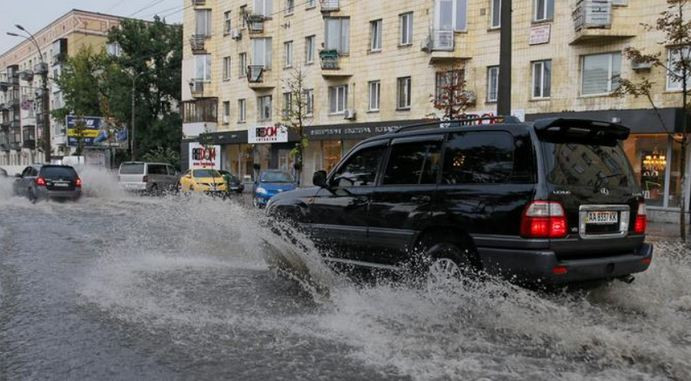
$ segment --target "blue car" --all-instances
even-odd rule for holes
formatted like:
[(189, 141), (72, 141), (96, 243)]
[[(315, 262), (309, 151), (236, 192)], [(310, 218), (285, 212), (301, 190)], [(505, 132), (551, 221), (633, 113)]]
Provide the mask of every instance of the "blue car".
[(296, 188), (296, 183), (293, 177), (287, 172), (280, 170), (266, 170), (261, 172), (253, 187), (253, 205), (260, 208), (266, 206), (270, 198), (279, 193), (289, 191)]

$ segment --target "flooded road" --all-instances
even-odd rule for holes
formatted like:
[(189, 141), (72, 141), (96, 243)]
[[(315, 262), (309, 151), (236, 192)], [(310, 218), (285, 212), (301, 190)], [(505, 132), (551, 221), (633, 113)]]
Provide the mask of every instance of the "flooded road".
[(35, 205), (10, 196), (6, 185), (0, 185), (0, 379), (283, 379), (366, 380), (409, 379), (574, 380), (691, 379), (691, 256), (678, 245), (658, 243), (652, 268), (630, 285), (618, 282), (591, 292), (573, 291), (546, 295), (515, 287), (501, 281), (462, 286), (446, 291), (419, 289), (384, 281), (369, 285), (356, 284), (324, 267), (312, 249), (299, 255), (328, 291), (328, 295), (313, 293), (301, 283), (277, 276), (266, 265), (261, 240), (270, 239), (257, 222), (259, 216), (236, 203), (194, 197), (138, 198), (103, 189), (85, 189), (88, 195), (76, 204), (44, 202)]

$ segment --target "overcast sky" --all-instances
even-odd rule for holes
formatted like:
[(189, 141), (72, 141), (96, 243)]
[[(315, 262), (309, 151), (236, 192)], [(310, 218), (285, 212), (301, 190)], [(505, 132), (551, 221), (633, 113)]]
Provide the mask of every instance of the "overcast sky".
[(0, 55), (21, 41), (18, 37), (7, 36), (6, 31), (16, 31), (14, 24), (20, 24), (33, 34), (72, 9), (76, 9), (151, 20), (155, 14), (163, 15), (169, 23), (181, 21), (183, 4), (189, 2), (182, 0), (2, 0), (0, 8)]

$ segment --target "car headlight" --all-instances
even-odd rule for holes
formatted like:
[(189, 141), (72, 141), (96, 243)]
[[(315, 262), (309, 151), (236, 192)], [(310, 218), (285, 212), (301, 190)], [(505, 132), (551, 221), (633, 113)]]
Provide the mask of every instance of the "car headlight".
[(266, 189), (262, 187), (257, 187), (256, 189), (256, 193), (266, 195), (268, 193)]

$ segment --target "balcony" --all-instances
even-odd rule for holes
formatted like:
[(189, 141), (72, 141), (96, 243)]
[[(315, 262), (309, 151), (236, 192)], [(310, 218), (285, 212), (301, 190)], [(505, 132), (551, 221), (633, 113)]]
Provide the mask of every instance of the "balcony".
[(339, 54), (337, 50), (323, 50), (319, 52), (322, 72), (322, 76), (326, 78), (340, 78), (352, 76), (352, 73), (347, 69), (347, 62), (348, 58)]
[(574, 22), (575, 35), (570, 44), (573, 45), (594, 43), (599, 44), (605, 44), (613, 41), (635, 37), (635, 30), (621, 25), (614, 25), (613, 20), (612, 0), (577, 0), (576, 5), (572, 13), (573, 22)]
[(264, 33), (264, 22), (266, 18), (264, 15), (258, 14), (246, 14), (245, 16), (248, 29), (249, 33), (253, 34)]
[(217, 118), (218, 98), (213, 97), (211, 98), (203, 98), (190, 101), (182, 101), (183, 136), (186, 138), (195, 137), (202, 133), (216, 132), (218, 122)]
[(192, 6), (202, 6), (206, 5), (206, 0), (192, 0)]
[(254, 90), (265, 90), (274, 88), (276, 81), (271, 71), (266, 69), (264, 65), (249, 65), (247, 68), (246, 75), (248, 82), (249, 87)]
[(196, 98), (199, 97), (203, 97), (204, 90), (206, 81), (199, 79), (192, 79), (189, 83), (191, 95)]
[(34, 75), (33, 71), (29, 70), (25, 70), (20, 73), (20, 79), (27, 82), (32, 82), (34, 77)]
[(208, 36), (206, 35), (194, 34), (190, 39), (190, 46), (193, 53), (193, 54), (198, 53), (206, 53), (205, 47), (205, 43)]
[(321, 12), (325, 13), (332, 12), (336, 12), (340, 10), (340, 7), (339, 0), (320, 0), (320, 6)]

